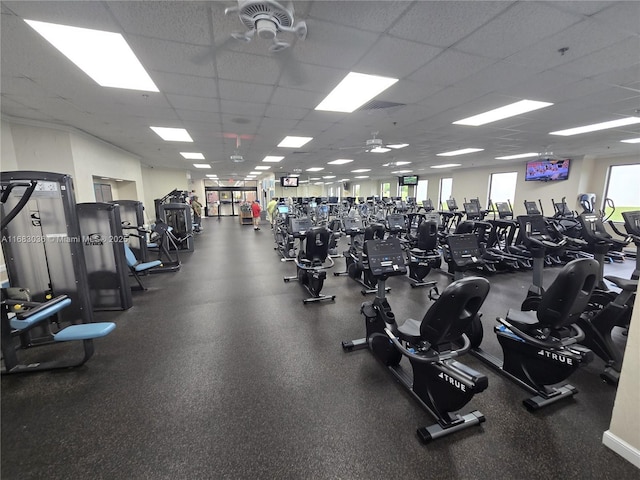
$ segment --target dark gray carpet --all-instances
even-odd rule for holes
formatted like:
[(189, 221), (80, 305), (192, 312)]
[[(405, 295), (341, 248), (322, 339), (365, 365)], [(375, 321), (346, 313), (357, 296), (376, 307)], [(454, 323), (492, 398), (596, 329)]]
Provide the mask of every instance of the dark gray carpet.
[[(608, 429), (616, 390), (598, 378), (603, 363), (598, 359), (569, 379), (580, 391), (575, 399), (533, 414), (520, 404), (529, 394), (468, 355), (462, 361), (489, 376), (489, 387), (465, 408), (482, 410), (488, 420), (482, 425), (422, 446), (414, 430), (434, 422), (366, 350), (344, 354), (339, 342), (363, 336), (360, 286), (347, 277), (328, 276), (323, 293), (338, 295), (334, 303), (302, 305), (307, 292), (297, 283), (284, 284), (282, 276), (295, 274), (295, 265), (278, 261), (268, 224), (257, 232), (231, 218), (204, 219), (204, 232), (196, 238), (196, 252), (182, 255), (183, 266), (180, 272), (146, 276), (147, 292), (134, 292), (134, 307), (126, 312), (100, 312), (95, 320), (114, 320), (118, 326), (110, 336), (96, 341), (96, 355), (79, 370), (2, 377), (2, 479), (388, 479), (638, 479), (638, 470), (601, 444), (602, 433)], [(521, 303), (532, 275), (525, 272), (492, 276), (492, 289), (484, 307), (485, 349), (499, 356), (501, 351), (491, 331), (494, 317)], [(400, 323), (405, 317), (421, 318), (429, 304), (426, 289), (411, 289), (407, 278), (390, 278), (389, 300)], [(435, 272), (429, 276), (445, 287), (449, 278)], [(633, 265), (629, 262), (617, 270), (628, 277)], [(344, 260), (337, 259), (336, 270), (344, 269)], [(555, 274), (546, 272), (545, 284)]]

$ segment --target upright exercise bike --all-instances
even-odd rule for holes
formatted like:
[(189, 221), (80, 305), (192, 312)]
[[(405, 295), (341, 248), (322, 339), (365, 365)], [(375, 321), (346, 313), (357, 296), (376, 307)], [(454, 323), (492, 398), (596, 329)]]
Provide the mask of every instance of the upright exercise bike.
[[(471, 400), (472, 396), (487, 389), (488, 378), (454, 359), (467, 352), (471, 346), (467, 337), (463, 333), (480, 308), (489, 291), (489, 283), (485, 278), (469, 277), (452, 283), (430, 307), (422, 320), (407, 319), (402, 326), (397, 326), (394, 315), (385, 296), (385, 281), (389, 276), (404, 275), (407, 271), (400, 241), (393, 236), (384, 240), (370, 240), (366, 242), (371, 272), (378, 280), (378, 291), (374, 301), (362, 303), (361, 312), (365, 316), (366, 338), (342, 342), (343, 350), (350, 351), (368, 347), (375, 357), (385, 365), (420, 404), (435, 417), (439, 423), (416, 430), (420, 440), (426, 442), (486, 421), (484, 415), (477, 410), (465, 415), (457, 412)], [(411, 366), (411, 371), (401, 365), (402, 357), (407, 357)], [(461, 348), (454, 343), (461, 339), (464, 344)]]

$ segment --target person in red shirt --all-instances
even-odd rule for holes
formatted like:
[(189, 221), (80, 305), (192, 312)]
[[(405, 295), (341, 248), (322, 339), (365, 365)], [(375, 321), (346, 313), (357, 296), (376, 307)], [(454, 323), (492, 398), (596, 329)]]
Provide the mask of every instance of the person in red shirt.
[(254, 200), (251, 205), (251, 207), (253, 219), (254, 230), (260, 230), (259, 226), (260, 220), (261, 207), (258, 201)]

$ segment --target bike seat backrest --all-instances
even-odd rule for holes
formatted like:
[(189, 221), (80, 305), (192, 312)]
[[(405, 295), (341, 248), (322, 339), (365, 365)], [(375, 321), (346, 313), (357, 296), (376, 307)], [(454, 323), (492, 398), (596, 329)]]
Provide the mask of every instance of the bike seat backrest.
[(305, 258), (313, 262), (324, 262), (328, 255), (329, 244), (331, 236), (331, 232), (325, 227), (314, 227), (307, 231), (305, 237)]
[(542, 215), (522, 215), (517, 217), (519, 225), (518, 238), (527, 248), (536, 247), (546, 247), (548, 248), (561, 247), (563, 246), (550, 236), (548, 228), (544, 218)]
[(575, 323), (586, 308), (597, 279), (599, 268), (597, 260), (584, 258), (571, 261), (565, 265), (551, 285), (544, 293), (538, 307), (537, 314), (538, 321), (543, 325), (552, 328), (560, 328)]
[(578, 218), (582, 228), (583, 237), (591, 244), (594, 243), (611, 242), (612, 237), (606, 230), (599, 216), (594, 213), (581, 213)]
[(640, 211), (631, 211), (627, 212), (621, 212), (625, 223), (625, 228), (628, 234), (636, 237), (640, 236)]
[(365, 229), (364, 240), (383, 239), (385, 234), (385, 229), (384, 225), (380, 224), (369, 224)]
[(427, 251), (436, 249), (438, 240), (438, 228), (436, 223), (431, 221), (425, 221), (420, 224), (418, 228), (417, 235), (416, 248)]
[(420, 328), (420, 335), (422, 339), (427, 341), (433, 345), (437, 345), (458, 340), (468, 327), (470, 323), (477, 314), (489, 292), (490, 284), (488, 280), (482, 277), (467, 277), (450, 284), (428, 310), (423, 318)]

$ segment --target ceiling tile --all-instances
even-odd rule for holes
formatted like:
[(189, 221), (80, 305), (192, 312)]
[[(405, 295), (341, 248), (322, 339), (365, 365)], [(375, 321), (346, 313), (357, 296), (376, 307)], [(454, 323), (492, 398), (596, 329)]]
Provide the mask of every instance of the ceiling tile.
[(576, 14), (562, 12), (549, 6), (542, 2), (519, 2), (460, 42), (456, 44), (456, 48), (469, 53), (488, 56), (495, 58), (505, 58), (546, 38), (557, 33), (582, 20), (582, 17)]
[(495, 59), (460, 52), (453, 49), (448, 49), (408, 77), (410, 80), (427, 84), (433, 84), (443, 86), (449, 86), (495, 63)]
[(609, 71), (624, 69), (631, 65), (637, 65), (640, 59), (639, 55), (640, 49), (640, 37), (635, 36), (627, 39), (586, 56), (569, 63), (556, 67), (559, 71), (571, 73), (585, 77), (593, 77)]
[(171, 40), (177, 42), (205, 45), (211, 45), (211, 39), (210, 34), (211, 28), (206, 4), (202, 2), (145, 2), (135, 1), (133, 2), (110, 2), (106, 4), (126, 33), (160, 39)]
[(245, 81), (249, 79), (253, 82), (261, 84), (271, 85), (275, 85), (280, 75), (280, 65), (270, 57), (234, 52), (216, 57), (216, 67), (219, 78), (236, 81)]
[(225, 99), (251, 102), (264, 103), (270, 99), (274, 89), (273, 86), (257, 84), (253, 83), (224, 80), (219, 80), (218, 85), (220, 97)]
[(414, 2), (411, 8), (406, 11), (395, 25), (389, 30), (389, 34), (402, 38), (440, 47), (449, 47), (455, 44), (481, 26), (509, 7), (512, 2), (490, 1), (475, 2), (461, 1), (430, 1), (428, 2)]
[(394, 78), (403, 78), (416, 70), (440, 53), (441, 49), (418, 43), (386, 36), (382, 36), (374, 45), (367, 55), (354, 66), (354, 70), (362, 73), (366, 73), (387, 76)]
[(360, 29), (378, 32), (383, 32), (388, 29), (405, 10), (410, 6), (410, 2), (402, 1), (369, 1), (347, 2), (342, 0), (338, 1), (319, 1), (314, 2), (309, 12), (309, 16), (318, 19), (351, 27), (356, 26)]

